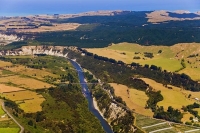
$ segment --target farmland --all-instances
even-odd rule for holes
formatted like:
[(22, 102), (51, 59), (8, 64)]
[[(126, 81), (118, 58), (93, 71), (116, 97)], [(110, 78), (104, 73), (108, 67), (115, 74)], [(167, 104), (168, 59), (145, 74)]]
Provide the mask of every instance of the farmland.
[[(199, 61), (200, 59), (198, 55), (200, 48), (199, 44), (197, 43), (182, 43), (171, 46), (142, 46), (137, 44), (125, 43), (121, 43), (119, 44), (113, 44), (110, 46), (103, 48), (99, 48), (85, 49), (89, 52), (102, 56), (115, 59), (116, 60), (120, 60), (128, 64), (132, 63), (133, 62), (138, 63), (142, 65), (148, 64), (149, 65), (155, 65), (161, 67), (163, 71), (164, 70), (175, 72), (173, 71), (179, 71), (179, 73), (185, 73), (189, 75), (192, 79), (196, 80), (200, 80), (198, 75), (200, 72), (200, 65)], [(181, 62), (182, 58), (183, 59), (185, 60), (186, 68), (181, 70), (182, 67)], [(145, 57), (145, 52), (150, 53), (152, 53), (154, 57), (153, 58)], [(136, 57), (139, 59), (134, 59), (134, 57)]]
[(16, 92), (4, 93), (2, 96), (10, 100), (14, 101), (19, 104), (19, 107), (24, 110), (24, 111), (28, 113), (33, 112), (31, 113), (35, 112), (40, 111), (42, 110), (41, 105), (44, 100), (45, 100), (42, 95), (38, 95), (36, 92), (28, 91), (18, 91)]
[[(115, 93), (116, 96), (120, 96), (126, 103), (128, 107), (132, 110), (133, 110), (138, 113), (142, 112), (143, 115), (150, 116), (151, 116), (152, 118), (153, 114), (150, 109), (145, 109), (146, 102), (148, 99), (147, 94), (146, 96), (145, 92), (137, 90), (132, 88), (128, 88), (127, 86), (113, 83), (109, 84), (114, 88), (115, 92)], [(129, 90), (129, 93), (127, 93), (127, 90)]]
[[(35, 90), (42, 89), (44, 89), (55, 86), (47, 82), (46, 80), (50, 78), (51, 79), (55, 79), (55, 83), (61, 80), (56, 81), (57, 77), (59, 80), (60, 76), (60, 75), (53, 73), (51, 69), (43, 68), (44, 69), (39, 69), (29, 68), (26, 66), (17, 63), (13, 64), (11, 62), (5, 61), (1, 61), (0, 63), (1, 67), (0, 80), (0, 87), (1, 97), (5, 97), (5, 98), (10, 100), (13, 101), (18, 104), (20, 108), (24, 110), (27, 113), (33, 113), (42, 110), (41, 105), (45, 100), (42, 95), (38, 94)], [(14, 60), (15, 62), (19, 60), (23, 60), (28, 61), (29, 59), (32, 60), (30, 56), (8, 56), (6, 57), (10, 60)], [(63, 69), (64, 63), (62, 66), (58, 66), (54, 65), (54, 66), (60, 68), (55, 71), (61, 73), (66, 73), (66, 70)], [(69, 65), (67, 62), (66, 66)], [(45, 58), (47, 57), (42, 57)], [(52, 59), (54, 58), (49, 58)]]
[(0, 79), (0, 83), (14, 84), (15, 85), (22, 88), (31, 89), (38, 89), (47, 88), (52, 86), (54, 86), (47, 83), (31, 78), (24, 76), (20, 76), (16, 75), (14, 76), (9, 76), (1, 78)]
[[(161, 84), (154, 81), (150, 79), (144, 78), (140, 78), (144, 81), (148, 84), (150, 84), (152, 88), (153, 86), (154, 91), (161, 91), (161, 95), (165, 98), (162, 101), (158, 102), (158, 106), (163, 106), (166, 111), (169, 106), (172, 106), (173, 108), (181, 110), (182, 107), (185, 106), (193, 104), (193, 103), (197, 101), (195, 99), (196, 95), (198, 98), (200, 95), (198, 92), (194, 93), (196, 92), (187, 91), (177, 87), (169, 85), (173, 88), (171, 89), (169, 89)], [(151, 110), (147, 109), (145, 109), (146, 103), (148, 99), (147, 94), (146, 96), (145, 92), (137, 90), (133, 88), (129, 88), (126, 86), (118, 84), (112, 83), (109, 84), (114, 88), (116, 97), (117, 96), (120, 96), (126, 103), (129, 108), (135, 112), (143, 115), (151, 117), (153, 116), (153, 112)], [(190, 117), (194, 117), (188, 112), (184, 112), (183, 115), (182, 122), (186, 122), (189, 121)], [(188, 98), (188, 96), (190, 93), (192, 97)], [(199, 111), (199, 109), (194, 109), (197, 111)]]
[(19, 132), (19, 128), (11, 128), (7, 127), (9, 128), (0, 128), (0, 132), (5, 133), (15, 133)]
[(186, 106), (187, 105), (192, 104), (196, 101), (193, 99), (188, 99), (187, 96), (186, 96), (181, 92), (181, 88), (177, 89), (179, 88), (175, 88), (173, 87), (175, 86), (171, 87), (175, 89), (168, 89), (168, 88), (163, 86), (162, 84), (158, 83), (153, 80), (145, 78), (142, 78), (142, 80), (143, 80), (148, 84), (150, 84), (153, 88), (154, 89), (157, 91), (159, 91), (160, 89), (162, 96), (163, 94), (164, 99), (160, 102), (158, 104), (159, 106), (163, 106), (166, 110), (169, 106), (171, 106), (177, 109), (181, 109), (182, 106)]

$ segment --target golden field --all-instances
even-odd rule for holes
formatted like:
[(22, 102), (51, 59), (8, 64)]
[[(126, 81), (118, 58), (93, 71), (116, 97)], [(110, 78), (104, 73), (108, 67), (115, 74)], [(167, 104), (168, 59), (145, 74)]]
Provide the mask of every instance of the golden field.
[(42, 95), (37, 94), (36, 92), (28, 91), (17, 91), (19, 92), (3, 93), (2, 95), (3, 97), (7, 97), (6, 98), (16, 102), (17, 103), (19, 103), (19, 107), (25, 111), (26, 113), (30, 112), (34, 112), (41, 111), (42, 109), (40, 105), (45, 99), (44, 99)]
[[(133, 110), (138, 113), (141, 113), (146, 116), (153, 116), (153, 112), (149, 109), (145, 109), (146, 102), (148, 99), (147, 94), (146, 96), (145, 92), (137, 90), (133, 88), (128, 88), (127, 86), (114, 83), (110, 83), (110, 85), (114, 88), (115, 92), (116, 97), (117, 96), (120, 96), (123, 100), (124, 101), (125, 101), (128, 107), (132, 110)], [(129, 90), (129, 94), (128, 95), (127, 90)]]
[[(178, 72), (180, 73), (184, 73), (190, 76), (192, 79), (200, 81), (200, 77), (198, 76), (200, 73), (200, 47), (199, 43), (182, 43), (176, 44), (172, 46), (143, 46), (138, 44), (126, 43), (120, 43), (118, 44), (114, 44), (110, 46), (103, 48), (93, 48), (85, 49), (89, 52), (102, 56), (115, 59), (116, 61), (120, 60), (128, 64), (132, 63), (133, 62), (138, 63), (142, 65), (148, 64), (150, 65), (154, 65), (158, 66), (162, 68), (162, 70), (172, 71), (173, 72), (182, 68), (181, 63), (181, 59), (185, 59), (186, 68)], [(153, 53), (154, 58), (148, 58), (144, 56), (144, 52), (148, 52)], [(193, 55), (198, 55), (198, 56), (190, 58), (188, 58), (188, 56)], [(139, 59), (134, 59), (132, 58), (136, 56), (141, 58)], [(158, 52), (159, 50), (163, 51), (159, 54)]]
[(3, 84), (8, 83), (8, 84), (11, 83), (17, 85), (19, 87), (29, 89), (37, 89), (48, 88), (52, 86), (54, 86), (47, 83), (34, 79), (26, 77), (22, 77), (17, 75), (15, 76), (9, 76), (0, 78), (0, 83), (5, 83)]

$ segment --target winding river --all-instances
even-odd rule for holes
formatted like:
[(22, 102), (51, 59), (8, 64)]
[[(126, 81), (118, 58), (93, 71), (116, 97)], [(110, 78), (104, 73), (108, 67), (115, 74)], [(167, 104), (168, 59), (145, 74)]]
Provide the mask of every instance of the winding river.
[(89, 110), (98, 118), (103, 128), (106, 133), (113, 133), (113, 132), (110, 126), (107, 122), (94, 107), (93, 100), (92, 96), (89, 93), (89, 92), (86, 82), (84, 80), (84, 76), (81, 66), (76, 62), (70, 59), (69, 59), (72, 64), (75, 68), (77, 70), (78, 74), (82, 89), (82, 92), (85, 96), (88, 101)]

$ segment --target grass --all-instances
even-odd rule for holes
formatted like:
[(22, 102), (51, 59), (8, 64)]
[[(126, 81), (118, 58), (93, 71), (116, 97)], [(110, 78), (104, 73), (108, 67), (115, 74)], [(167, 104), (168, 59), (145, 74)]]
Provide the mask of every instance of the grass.
[(9, 62), (0, 61), (0, 67), (11, 66), (13, 64)]
[(16, 87), (10, 86), (8, 86), (4, 84), (0, 84), (0, 93), (11, 92), (15, 91), (19, 91), (24, 90), (24, 89)]
[[(167, 124), (163, 124), (151, 127), (143, 129), (144, 130), (147, 132), (155, 131), (156, 130), (165, 128), (169, 128), (170, 126), (166, 123)], [(167, 129), (166, 131), (168, 131)], [(162, 132), (163, 132), (163, 131), (162, 130)]]
[(18, 128), (11, 128), (7, 127), (9, 128), (0, 128), (0, 133), (17, 133), (21, 130)]
[(134, 115), (136, 116), (136, 125), (141, 128), (145, 126), (149, 126), (155, 124), (161, 123), (165, 121), (153, 119), (150, 117), (145, 116), (138, 114)]
[(183, 125), (173, 124), (173, 126), (177, 131), (182, 132), (192, 130), (196, 128), (189, 126), (187, 126)]
[(55, 77), (55, 78), (59, 76), (56, 75), (51, 73), (44, 69), (41, 70), (39, 69), (26, 68), (25, 66), (19, 65), (15, 65), (17, 66), (6, 68), (6, 69), (12, 72), (25, 75), (33, 77), (38, 79), (43, 80), (45, 76), (48, 76)]
[(200, 114), (200, 108), (197, 108), (193, 110), (198, 111), (199, 116)]
[(37, 94), (36, 92), (28, 91), (19, 91), (17, 92), (5, 93), (2, 95), (9, 99), (16, 102), (20, 101), (20, 105), (19, 103), (20, 108), (24, 110), (27, 113), (33, 113), (39, 111), (43, 110), (42, 109), (40, 105), (44, 100), (45, 100), (42, 95)]
[(183, 114), (184, 114), (182, 119), (181, 120), (183, 123), (191, 121), (190, 118), (191, 117), (195, 117), (193, 115), (188, 112), (184, 112)]
[[(114, 83), (110, 83), (110, 84), (115, 90), (115, 94), (116, 96), (120, 96), (126, 103), (128, 107), (138, 113), (141, 113), (147, 116), (153, 116), (153, 112), (151, 110), (147, 109), (145, 109), (146, 102), (148, 99), (147, 94), (146, 96), (145, 92), (137, 90), (133, 88), (128, 88), (127, 86), (119, 84)], [(129, 95), (127, 91), (127, 90), (129, 90)]]
[(192, 104), (196, 101), (194, 99), (190, 99), (182, 93), (181, 88), (176, 87), (172, 86), (173, 89), (169, 89), (165, 87), (161, 84), (156, 82), (153, 80), (146, 78), (140, 78), (144, 81), (151, 86), (157, 91), (160, 90), (162, 95), (165, 98), (162, 101), (158, 102), (158, 106), (163, 106), (166, 111), (168, 107), (171, 106), (176, 109), (180, 109), (183, 107), (181, 106), (186, 106), (190, 104)]
[(42, 111), (42, 109), (40, 105), (41, 105), (41, 102), (42, 104), (45, 99), (43, 98), (35, 98), (37, 99), (29, 100), (24, 100), (24, 103), (20, 103), (19, 106), (22, 110), (23, 109), (26, 113), (28, 112), (29, 113), (33, 113), (38, 111)]
[(165, 130), (157, 132), (155, 133), (177, 133), (177, 131), (176, 130), (172, 128), (172, 129)]
[[(140, 78), (144, 81), (151, 86), (157, 91), (159, 91), (160, 90), (162, 95), (164, 99), (156, 104), (159, 106), (163, 106), (166, 111), (170, 105), (171, 106), (173, 107), (173, 108), (181, 110), (182, 106), (186, 106), (194, 103), (195, 102), (196, 102), (194, 98), (197, 97), (199, 98), (200, 96), (200, 92), (193, 92), (185, 90), (183, 90), (180, 88), (173, 86), (169, 85), (174, 89), (169, 89), (165, 87), (161, 84), (156, 82), (153, 80), (146, 78)], [(189, 119), (192, 115), (189, 113), (182, 113), (184, 114), (182, 120), (182, 122), (190, 121)], [(192, 95), (191, 98), (188, 98), (189, 93), (190, 94)]]
[(4, 115), (5, 113), (3, 110), (1, 104), (2, 106), (2, 101), (0, 99), (0, 116)]
[[(87, 49), (88, 51), (98, 55), (123, 61), (128, 64), (134, 62), (144, 65), (147, 64), (152, 65), (152, 64), (157, 66), (162, 67), (163, 70), (171, 71), (173, 72), (182, 68), (180, 61), (181, 59), (185, 59), (186, 61), (186, 68), (178, 72), (181, 73), (185, 73), (190, 76), (193, 80), (200, 80), (199, 76), (200, 72), (200, 55), (196, 57), (192, 58), (186, 58), (190, 55), (199, 53), (200, 49), (200, 45), (197, 43), (186, 43), (182, 44), (182, 43), (171, 46), (142, 46), (137, 44), (125, 43), (118, 43), (120, 44), (115, 44), (111, 46), (109, 46), (105, 48), (101, 48)], [(153, 53), (154, 57), (152, 59), (144, 57), (144, 52), (149, 52)], [(133, 59), (134, 56), (138, 56), (142, 58), (140, 59)], [(162, 50), (162, 53), (158, 54), (158, 50)], [(187, 63), (187, 61), (191, 61), (191, 64)], [(139, 54), (135, 54), (135, 52), (139, 52)]]
[(21, 77), (23, 76), (14, 75), (16, 76), (11, 76), (0, 78), (0, 83), (11, 83), (17, 85), (18, 87), (30, 89), (38, 89), (47, 88), (52, 86), (54, 86), (47, 83), (34, 79), (26, 77)]

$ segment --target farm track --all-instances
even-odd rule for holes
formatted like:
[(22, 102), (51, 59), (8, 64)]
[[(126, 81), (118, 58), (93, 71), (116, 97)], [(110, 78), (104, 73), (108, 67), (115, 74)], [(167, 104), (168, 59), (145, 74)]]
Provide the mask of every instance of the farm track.
[(24, 127), (19, 123), (18, 122), (6, 109), (3, 101), (2, 103), (2, 108), (13, 121), (20, 127), (20, 132), (18, 133), (23, 133), (24, 131)]

